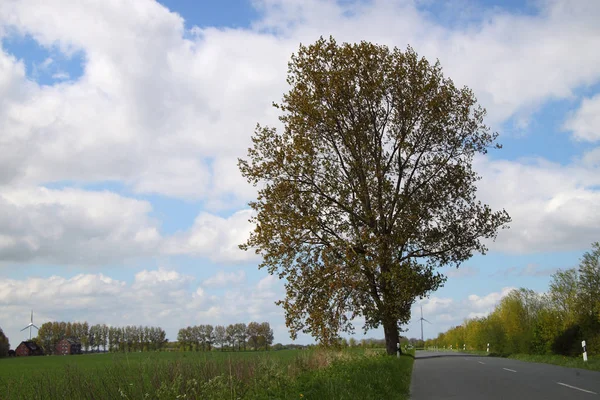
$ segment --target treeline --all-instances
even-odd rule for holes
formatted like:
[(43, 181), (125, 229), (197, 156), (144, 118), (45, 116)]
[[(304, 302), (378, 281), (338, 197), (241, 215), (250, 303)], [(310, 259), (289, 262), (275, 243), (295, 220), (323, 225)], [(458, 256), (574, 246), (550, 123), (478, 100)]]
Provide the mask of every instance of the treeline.
[(251, 322), (247, 325), (243, 323), (230, 324), (226, 326), (222, 325), (213, 326), (209, 324), (205, 325), (191, 326), (179, 330), (177, 338), (180, 350), (185, 351), (211, 351), (215, 346), (220, 348), (223, 351), (227, 349), (232, 350), (246, 350), (248, 346), (255, 350), (262, 348), (266, 350), (272, 345), (274, 337), (273, 332), (268, 322), (259, 323), (257, 322)]
[(462, 348), (465, 343), (467, 349), (484, 350), (490, 343), (490, 352), (504, 354), (518, 353), (541, 354), (580, 355), (582, 351), (581, 341), (585, 339), (588, 355), (600, 355), (600, 244), (597, 242), (592, 245), (592, 250), (584, 254), (577, 269), (560, 270), (553, 275), (548, 292), (541, 294), (525, 288), (514, 290), (501, 300), (490, 315), (486, 317), (466, 320), (463, 325), (452, 328), (435, 339), (426, 341), (426, 346)]
[(159, 327), (137, 326), (114, 327), (103, 324), (90, 325), (86, 322), (46, 322), (40, 327), (36, 341), (44, 350), (45, 354), (53, 354), (56, 345), (62, 338), (73, 338), (79, 341), (85, 351), (107, 351), (115, 352), (146, 351), (153, 351), (160, 350), (167, 341), (165, 331)]

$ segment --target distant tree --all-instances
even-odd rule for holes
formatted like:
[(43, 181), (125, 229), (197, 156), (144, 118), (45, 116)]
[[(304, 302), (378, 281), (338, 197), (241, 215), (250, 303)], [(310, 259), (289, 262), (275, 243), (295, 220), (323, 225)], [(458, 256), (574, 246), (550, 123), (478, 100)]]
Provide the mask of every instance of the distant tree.
[(89, 325), (87, 321), (82, 324), (82, 326), (80, 340), (86, 352), (89, 350), (90, 343), (89, 340)]
[(226, 340), (226, 330), (225, 326), (221, 325), (216, 325), (214, 331), (214, 343), (218, 346), (220, 347), (221, 351), (223, 351), (225, 346)]
[(260, 324), (260, 326), (259, 331), (261, 340), (260, 341), (262, 346), (264, 346), (265, 350), (268, 350), (269, 346), (273, 343), (274, 338), (274, 334), (273, 329), (271, 329), (270, 325), (268, 322), (264, 322)]
[(285, 349), (285, 346), (284, 345), (280, 343), (277, 343), (272, 346), (272, 350), (276, 351)]
[(233, 324), (229, 324), (226, 328), (226, 340), (230, 347), (233, 351), (235, 350), (236, 336), (236, 326)]
[(214, 340), (214, 328), (212, 325), (208, 324), (204, 326), (204, 335), (205, 341), (207, 348), (208, 351), (211, 351)]
[(355, 338), (353, 337), (352, 336), (349, 340), (349, 347), (355, 347), (357, 346), (357, 342)]
[(101, 326), (100, 335), (100, 342), (103, 346), (103, 350), (106, 351), (107, 350), (109, 334), (109, 328), (106, 324), (102, 324)]
[(177, 337), (177, 339), (179, 346), (182, 351), (190, 350), (191, 346), (191, 340), (189, 330), (190, 332), (190, 327), (186, 327), (188, 328), (183, 328), (179, 329)]
[(253, 350), (257, 350), (257, 349), (259, 345), (259, 339), (261, 335), (261, 327), (259, 323), (255, 322), (250, 322), (247, 327), (247, 331), (246, 329), (248, 340), (248, 344), (251, 346)]
[(8, 337), (5, 335), (1, 327), (0, 328), (0, 358), (2, 358), (8, 356), (8, 352), (10, 349), (10, 345)]
[(53, 329), (52, 331), (53, 323), (51, 322), (46, 322), (41, 325), (38, 331), (37, 337), (40, 344), (45, 354), (52, 354), (54, 346)]
[(117, 327), (111, 326), (110, 326), (108, 330), (108, 334), (109, 352), (113, 352), (117, 351), (118, 347), (119, 337), (119, 331)]
[(251, 184), (260, 185), (258, 200), (251, 202), (256, 228), (242, 248), (263, 255), (260, 267), (286, 280), (286, 298), (281, 301), (292, 338), (299, 332), (309, 333), (324, 344), (337, 342), (340, 332), (353, 332), (352, 319), (363, 315), (366, 330), (383, 326), (388, 354), (395, 355), (400, 327), (410, 321), (410, 311), (415, 299), (437, 289), (446, 279), (435, 269), (448, 265), (459, 266), (476, 252), (485, 253), (487, 249), (482, 239), (495, 238), (498, 229), (511, 220), (505, 211), (496, 212), (476, 199), (478, 174), (473, 169), (473, 158), (496, 146), (497, 137), (483, 122), (485, 113), (469, 88), (458, 88), (443, 74), (439, 63), (431, 64), (408, 47), (406, 52), (366, 42), (338, 45), (332, 37), (328, 42), (322, 38), (312, 45), (300, 47), (289, 63), (287, 82), (292, 88), (275, 107), (281, 111), (282, 133), (271, 127), (257, 126), (247, 160), (238, 160), (241, 173)]
[(245, 323), (237, 323), (236, 325), (235, 323), (236, 340), (238, 344), (238, 350), (241, 350), (242, 345), (245, 351), (246, 349), (246, 340), (248, 336), (247, 331), (247, 327)]

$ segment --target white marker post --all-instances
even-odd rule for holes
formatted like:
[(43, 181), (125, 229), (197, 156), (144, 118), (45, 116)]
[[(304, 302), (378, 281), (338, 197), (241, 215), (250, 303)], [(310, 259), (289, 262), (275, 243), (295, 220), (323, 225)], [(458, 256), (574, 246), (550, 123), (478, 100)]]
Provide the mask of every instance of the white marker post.
[(463, 351), (467, 350), (466, 349), (466, 344), (463, 344)]
[(452, 345), (450, 345), (450, 350), (452, 350)]
[(401, 357), (400, 356), (400, 343), (397, 343), (397, 358)]
[(489, 343), (487, 343), (487, 353), (489, 353)]
[(585, 339), (583, 342), (582, 340), (583, 354), (583, 358), (584, 362), (587, 362), (587, 357), (586, 344)]

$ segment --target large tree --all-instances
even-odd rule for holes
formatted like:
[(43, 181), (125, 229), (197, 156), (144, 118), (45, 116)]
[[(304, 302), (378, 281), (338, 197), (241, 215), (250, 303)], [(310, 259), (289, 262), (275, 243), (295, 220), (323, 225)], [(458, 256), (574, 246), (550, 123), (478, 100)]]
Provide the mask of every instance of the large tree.
[(406, 52), (366, 42), (338, 45), (332, 37), (328, 42), (322, 38), (308, 47), (302, 45), (290, 61), (287, 81), (291, 87), (280, 104), (273, 104), (280, 111), (283, 130), (257, 125), (247, 160), (239, 160), (240, 171), (251, 184), (260, 185), (257, 200), (250, 203), (256, 228), (241, 249), (253, 249), (264, 258), (260, 266), (286, 280), (286, 299), (280, 302), (286, 311), (286, 322), (293, 338), (300, 331), (311, 334), (323, 343), (335, 343), (341, 331), (352, 331), (351, 319), (363, 316), (365, 330), (383, 325), (388, 354), (395, 353), (400, 327), (410, 319), (410, 308), (415, 299), (437, 289), (446, 278), (435, 269), (445, 265), (459, 266), (476, 251), (485, 253), (484, 238), (495, 238), (498, 229), (511, 220), (505, 211), (494, 211), (476, 199), (476, 182), (479, 178), (472, 168), (474, 156), (496, 146), (497, 135), (482, 123), (486, 111), (478, 105), (471, 89), (456, 87), (450, 79), (444, 77), (439, 63), (431, 64), (408, 47)]

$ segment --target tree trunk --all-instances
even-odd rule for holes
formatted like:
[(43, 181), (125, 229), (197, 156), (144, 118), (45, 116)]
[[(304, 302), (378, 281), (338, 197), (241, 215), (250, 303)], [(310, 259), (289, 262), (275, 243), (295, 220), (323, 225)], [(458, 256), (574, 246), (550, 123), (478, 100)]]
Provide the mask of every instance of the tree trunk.
[(401, 352), (400, 348), (397, 344), (399, 340), (399, 332), (397, 324), (397, 321), (391, 320), (384, 320), (383, 324), (386, 346), (386, 351), (388, 355), (396, 355), (397, 350)]

